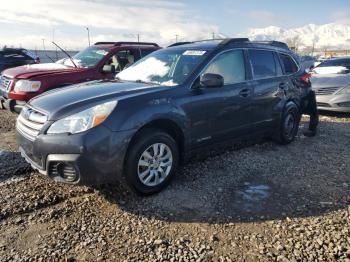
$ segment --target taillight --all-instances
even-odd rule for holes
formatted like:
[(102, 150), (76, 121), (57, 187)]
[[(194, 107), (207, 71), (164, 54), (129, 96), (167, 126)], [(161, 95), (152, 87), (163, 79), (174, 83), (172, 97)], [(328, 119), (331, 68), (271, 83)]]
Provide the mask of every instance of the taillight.
[(300, 80), (306, 83), (310, 83), (310, 79), (312, 75), (310, 74), (312, 73), (306, 73), (302, 76), (301, 76)]

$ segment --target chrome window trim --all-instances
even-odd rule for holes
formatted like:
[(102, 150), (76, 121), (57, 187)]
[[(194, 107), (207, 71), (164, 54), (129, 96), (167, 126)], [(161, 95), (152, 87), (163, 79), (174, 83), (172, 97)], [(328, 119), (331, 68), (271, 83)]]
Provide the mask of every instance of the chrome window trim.
[[(248, 61), (251, 67), (252, 75), (252, 79), (246, 79), (245, 81), (234, 83), (235, 84), (240, 84), (249, 82), (254, 81), (263, 80), (281, 77), (288, 76), (288, 77), (300, 71), (301, 68), (294, 58), (289, 54), (279, 50), (273, 50), (265, 48), (245, 47), (239, 47), (235, 48), (232, 48), (224, 50), (216, 54), (213, 58), (209, 60), (207, 64), (197, 75), (191, 83), (190, 85), (190, 89), (192, 89), (194, 82), (201, 76), (203, 72), (209, 65), (215, 59), (220, 55), (226, 52), (237, 50), (248, 51), (251, 49), (256, 50), (260, 50), (274, 52), (278, 55), (279, 59), (281, 59), (279, 54), (282, 54), (290, 57), (297, 66), (298, 70), (294, 73), (290, 74), (285, 74), (285, 72), (282, 72), (283, 74), (279, 76), (275, 76), (263, 78), (255, 79), (254, 76), (253, 68), (251, 63), (251, 59)], [(228, 84), (231, 85), (233, 84)], [(228, 85), (223, 85), (226, 86)]]

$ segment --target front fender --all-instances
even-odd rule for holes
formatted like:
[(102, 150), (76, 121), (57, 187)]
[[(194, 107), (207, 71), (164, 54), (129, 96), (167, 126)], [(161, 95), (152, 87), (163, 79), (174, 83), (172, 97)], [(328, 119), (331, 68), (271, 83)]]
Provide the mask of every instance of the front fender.
[(134, 105), (121, 108), (117, 108), (115, 113), (105, 121), (105, 125), (107, 125), (111, 130), (116, 131), (123, 131), (127, 130), (138, 129), (137, 130), (151, 122), (157, 120), (169, 120), (175, 123), (183, 132), (185, 134), (187, 129), (189, 131), (190, 124), (185, 112), (184, 113), (183, 109), (172, 102), (171, 99), (165, 98), (155, 99), (151, 100), (144, 104), (138, 104), (135, 100), (135, 103), (129, 103)]

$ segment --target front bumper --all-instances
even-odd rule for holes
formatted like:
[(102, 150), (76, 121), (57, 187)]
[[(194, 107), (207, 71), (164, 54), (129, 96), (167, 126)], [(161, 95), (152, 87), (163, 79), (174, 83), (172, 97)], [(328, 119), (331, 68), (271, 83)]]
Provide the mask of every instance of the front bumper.
[(5, 97), (0, 95), (0, 108), (3, 108), (12, 112), (19, 114), (25, 105), (27, 103), (24, 101), (19, 101), (11, 99), (9, 99)]
[(321, 110), (339, 112), (350, 112), (350, 94), (337, 94), (333, 95), (317, 95), (316, 98), (318, 109)]
[[(100, 125), (83, 133), (71, 135), (66, 134), (54, 135), (48, 135), (42, 134), (36, 137), (35, 141), (30, 141), (17, 130), (17, 141), (20, 147), (21, 154), (33, 168), (59, 182), (64, 182), (74, 184), (94, 185), (99, 184), (112, 183), (118, 180), (123, 172), (124, 161), (127, 149), (135, 130), (114, 132), (102, 125)], [(58, 172), (58, 165), (68, 165), (69, 170), (74, 170), (74, 178), (65, 176)]]
[(0, 89), (0, 108), (3, 108), (15, 113), (19, 114), (25, 105), (30, 99), (36, 95), (36, 93), (27, 93), (23, 92), (19, 93), (15, 93), (12, 91), (7, 91), (1, 88)]

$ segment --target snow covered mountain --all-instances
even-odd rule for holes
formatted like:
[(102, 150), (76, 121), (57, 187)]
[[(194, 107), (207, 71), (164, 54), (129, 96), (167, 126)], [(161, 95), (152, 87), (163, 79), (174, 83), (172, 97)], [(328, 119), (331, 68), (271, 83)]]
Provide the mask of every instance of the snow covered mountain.
[(239, 35), (241, 37), (248, 37), (252, 40), (273, 40), (286, 41), (291, 40), (296, 38), (299, 43), (299, 48), (311, 47), (315, 42), (315, 47), (318, 48), (337, 49), (350, 48), (350, 25), (341, 24), (335, 23), (321, 25), (309, 24), (302, 27), (290, 29), (283, 29), (279, 27), (274, 26), (270, 26), (265, 28), (259, 28), (251, 29), (247, 32)]

